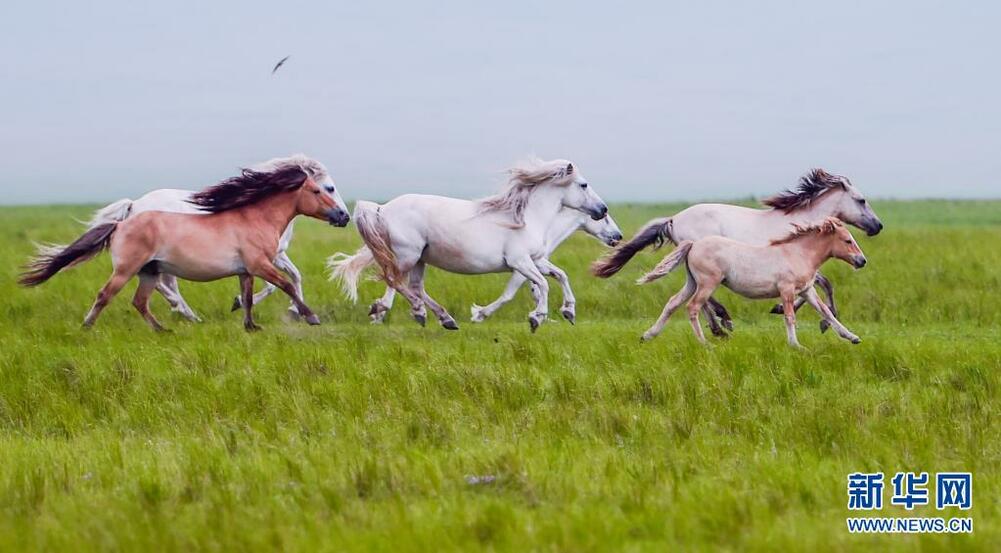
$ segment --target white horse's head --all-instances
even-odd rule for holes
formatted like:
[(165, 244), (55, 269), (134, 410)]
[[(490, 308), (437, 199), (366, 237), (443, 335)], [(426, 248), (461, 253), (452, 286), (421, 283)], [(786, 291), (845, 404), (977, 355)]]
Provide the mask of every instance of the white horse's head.
[(535, 188), (548, 185), (561, 190), (561, 206), (588, 214), (595, 221), (603, 219), (608, 211), (607, 205), (597, 194), (586, 179), (572, 162), (560, 159), (551, 161), (533, 160), (510, 170), (512, 180), (516, 182), (516, 186), (530, 186)]
[(814, 169), (801, 178), (797, 187), (764, 200), (765, 205), (788, 213), (796, 211), (814, 209), (819, 217), (833, 216), (864, 231), (870, 236), (878, 235), (884, 226), (862, 193), (844, 176), (830, 174), (822, 169)]
[(587, 219), (584, 223), (582, 228), (588, 233), (610, 247), (615, 247), (623, 238), (622, 232), (615, 222), (610, 214), (599, 220)]
[(349, 222), (350, 218), (347, 207), (326, 167), (320, 162), (303, 154), (295, 154), (291, 156), (269, 160), (252, 167), (256, 171), (269, 172), (292, 166), (299, 166), (317, 186), (313, 192), (319, 195), (325, 196), (334, 203), (327, 211), (327, 217), (331, 224), (338, 226), (344, 226)]

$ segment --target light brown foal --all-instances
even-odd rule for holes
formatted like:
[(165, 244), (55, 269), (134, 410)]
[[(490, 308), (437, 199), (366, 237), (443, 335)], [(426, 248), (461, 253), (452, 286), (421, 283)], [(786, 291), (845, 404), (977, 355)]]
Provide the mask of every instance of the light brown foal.
[(850, 233), (840, 220), (831, 217), (814, 226), (795, 226), (791, 234), (766, 246), (754, 246), (719, 236), (707, 237), (694, 242), (685, 240), (637, 283), (643, 284), (664, 276), (683, 262), (687, 265), (688, 278), (683, 289), (669, 299), (660, 317), (642, 337), (649, 341), (661, 332), (671, 314), (689, 299), (688, 308), (690, 322), (699, 341), (706, 342), (699, 322), (699, 312), (720, 284), (750, 299), (781, 298), (784, 309), (788, 341), (792, 346), (800, 347), (796, 334), (796, 317), (793, 305), (797, 297), (804, 298), (841, 337), (856, 344), (862, 341), (837, 320), (828, 306), (820, 301), (814, 289), (814, 282), (819, 267), (829, 258), (838, 258), (860, 269), (866, 264), (866, 258)]
[(327, 221), (336, 226), (345, 226), (350, 218), (346, 209), (335, 202), (333, 186), (320, 187), (308, 172), (298, 165), (290, 165), (266, 172), (248, 170), (194, 195), (191, 201), (210, 214), (204, 215), (149, 211), (124, 220), (95, 227), (68, 246), (47, 249), (34, 259), (20, 279), (21, 285), (34, 286), (46, 281), (62, 269), (90, 259), (106, 248), (110, 250), (114, 269), (113, 273), (98, 295), (83, 324), (90, 328), (108, 303), (134, 275), (140, 278), (132, 304), (154, 330), (164, 329), (150, 311), (148, 303), (162, 273), (196, 281), (209, 281), (239, 275), (245, 312), (244, 325), (248, 331), (259, 329), (252, 317), (253, 278), (258, 277), (287, 293), (309, 325), (319, 324), (319, 319), (304, 303), (295, 288), (273, 264), (281, 235), (293, 218), (300, 214)]

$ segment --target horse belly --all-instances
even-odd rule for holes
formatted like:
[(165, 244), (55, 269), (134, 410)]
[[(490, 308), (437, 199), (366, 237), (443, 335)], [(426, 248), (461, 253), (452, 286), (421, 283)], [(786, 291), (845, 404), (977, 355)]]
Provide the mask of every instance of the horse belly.
[(431, 265), (451, 272), (463, 274), (480, 274), (494, 272), (502, 272), (508, 270), (500, 252), (484, 251), (479, 251), (475, 248), (470, 248), (455, 242), (444, 242), (446, 243), (428, 244), (422, 257), (425, 262)]
[(231, 256), (207, 258), (200, 258), (182, 254), (178, 255), (159, 256), (155, 259), (159, 264), (161, 272), (169, 273), (186, 280), (197, 281), (211, 281), (246, 272), (246, 268), (238, 255)]
[(770, 275), (764, 275), (758, 276), (737, 270), (731, 269), (725, 273), (723, 284), (732, 291), (750, 299), (763, 299), (779, 297), (778, 282)]

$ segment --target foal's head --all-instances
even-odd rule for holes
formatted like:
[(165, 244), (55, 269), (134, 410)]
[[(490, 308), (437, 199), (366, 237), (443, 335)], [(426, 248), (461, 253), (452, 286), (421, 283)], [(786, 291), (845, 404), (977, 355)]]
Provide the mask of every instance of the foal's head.
[(834, 217), (829, 217), (818, 224), (807, 226), (793, 225), (794, 231), (788, 236), (780, 240), (772, 241), (773, 245), (791, 242), (803, 239), (816, 238), (816, 248), (828, 248), (828, 257), (840, 259), (850, 264), (857, 269), (866, 266), (867, 259), (847, 227), (838, 219)]

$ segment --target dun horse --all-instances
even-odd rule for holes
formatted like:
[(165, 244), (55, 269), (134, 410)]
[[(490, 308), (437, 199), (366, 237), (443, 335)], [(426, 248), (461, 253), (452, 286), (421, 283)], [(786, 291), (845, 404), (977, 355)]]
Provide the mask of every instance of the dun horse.
[(650, 340), (660, 333), (673, 312), (690, 299), (688, 306), (689, 319), (696, 335), (701, 342), (706, 341), (699, 320), (699, 312), (720, 284), (739, 294), (752, 299), (781, 298), (787, 329), (787, 338), (790, 345), (798, 347), (794, 303), (799, 297), (815, 308), (826, 322), (843, 338), (857, 345), (861, 340), (841, 324), (826, 304), (821, 301), (814, 288), (818, 268), (829, 258), (839, 258), (858, 269), (866, 265), (866, 258), (850, 233), (840, 220), (832, 217), (819, 224), (806, 227), (795, 225), (794, 232), (766, 246), (754, 246), (719, 236), (713, 236), (694, 241), (683, 241), (650, 272), (637, 281), (640, 285), (664, 276), (684, 262), (687, 267), (687, 280), (682, 290), (670, 298), (658, 320), (643, 335), (643, 340)]
[[(724, 204), (696, 204), (671, 217), (652, 220), (632, 238), (593, 266), (593, 273), (604, 279), (615, 274), (638, 252), (650, 245), (658, 247), (666, 241), (678, 244), (683, 241), (695, 241), (708, 236), (721, 236), (753, 245), (765, 245), (784, 236), (790, 224), (809, 226), (830, 217), (835, 217), (866, 232), (870, 237), (880, 233), (883, 225), (862, 193), (845, 177), (828, 173), (821, 169), (814, 169), (801, 178), (796, 189), (783, 192), (762, 201), (769, 209), (756, 209)], [(726, 327), (732, 331), (730, 317), (725, 308), (713, 298), (709, 298), (704, 311), (714, 335), (726, 335), (715, 320), (718, 315)], [(818, 273), (816, 281), (827, 293), (830, 310), (836, 315), (833, 287), (827, 278)], [(783, 307), (778, 304), (772, 312), (783, 313)], [(821, 321), (821, 332), (826, 330), (827, 321)], [(803, 304), (801, 299), (793, 306), (797, 309)]]
[[(197, 191), (178, 189), (159, 189), (150, 192), (137, 199), (121, 199), (97, 211), (88, 224), (88, 231), (101, 224), (118, 222), (146, 211), (166, 211), (179, 213), (208, 214), (190, 201)], [(287, 157), (273, 159), (251, 167), (254, 171), (269, 172), (278, 167), (297, 164), (319, 185), (330, 188), (334, 187), (333, 181), (324, 165), (318, 161), (300, 154)], [(165, 297), (172, 309), (191, 321), (199, 322), (199, 318), (181, 294), (175, 276), (163, 273), (156, 289)], [(281, 235), (277, 254), (274, 260), (275, 265), (289, 276), (300, 298), (304, 298), (301, 273), (286, 253), (294, 233), (291, 223)], [(277, 289), (268, 282), (263, 290), (254, 296), (254, 304), (257, 304)], [(345, 205), (336, 188), (333, 193), (334, 199), (339, 205)], [(234, 302), (233, 311), (242, 307), (242, 299), (238, 295)], [(299, 316), (293, 302), (288, 311), (294, 316)]]
[(274, 263), (282, 234), (297, 215), (306, 215), (344, 227), (349, 221), (348, 211), (336, 201), (332, 184), (321, 185), (295, 161), (265, 171), (244, 170), (238, 175), (193, 195), (190, 201), (209, 213), (205, 215), (151, 211), (144, 212), (121, 221), (101, 224), (89, 230), (69, 246), (46, 248), (31, 262), (19, 281), (24, 286), (35, 286), (45, 282), (62, 269), (89, 260), (105, 249), (110, 250), (114, 271), (84, 320), (84, 327), (92, 326), (102, 310), (132, 277), (138, 275), (140, 280), (132, 304), (153, 329), (162, 330), (162, 326), (149, 310), (148, 302), (163, 273), (194, 281), (209, 281), (235, 275), (239, 276), (245, 313), (244, 325), (247, 330), (259, 330), (252, 317), (253, 278), (258, 277), (275, 286), (291, 297), (299, 312), (309, 324), (319, 324), (319, 319), (303, 302), (294, 285), (284, 277)]
[(557, 275), (563, 272), (548, 260), (547, 232), (563, 208), (579, 210), (595, 220), (605, 218), (608, 208), (572, 163), (565, 160), (545, 161), (536, 160), (511, 169), (508, 186), (501, 194), (480, 200), (466, 200), (437, 196), (408, 194), (381, 205), (363, 201), (357, 203), (355, 211), (357, 226), (367, 248), (336, 262), (344, 269), (335, 273), (344, 280), (347, 295), (355, 298), (358, 278), (367, 265), (378, 263), (386, 282), (409, 301), (413, 318), (422, 325), (426, 322), (426, 304), (435, 314), (444, 328), (453, 330), (458, 328), (453, 317), (424, 290), (424, 269), (429, 264), (461, 275), (517, 271), (531, 283), (536, 306), (528, 318), (533, 333), (548, 315), (548, 284), (544, 275)]

